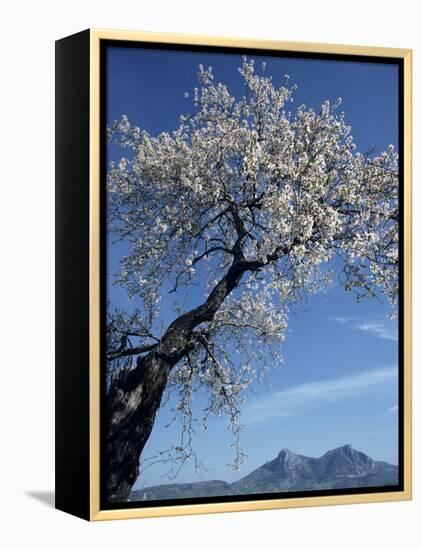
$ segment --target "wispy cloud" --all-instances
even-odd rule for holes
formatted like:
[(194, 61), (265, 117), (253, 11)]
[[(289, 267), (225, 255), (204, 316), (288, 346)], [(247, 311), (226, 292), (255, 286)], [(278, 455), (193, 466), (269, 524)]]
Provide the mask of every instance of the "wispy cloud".
[(366, 332), (380, 338), (394, 341), (398, 340), (397, 324), (392, 320), (385, 319), (381, 320), (374, 320), (359, 322), (354, 318), (337, 316), (339, 317), (331, 317), (331, 320), (341, 324), (346, 325), (350, 328)]
[(391, 326), (385, 323), (375, 322), (364, 322), (356, 325), (356, 328), (363, 331), (371, 333), (381, 338), (389, 340), (398, 341), (398, 333), (396, 325), (394, 324)]
[(398, 405), (395, 405), (390, 408), (388, 410), (389, 413), (393, 413), (398, 411)]
[(249, 404), (242, 418), (248, 422), (258, 422), (274, 418), (280, 418), (298, 415), (311, 408), (323, 404), (357, 398), (372, 388), (393, 381), (397, 376), (397, 367), (386, 367), (359, 373), (355, 375), (342, 378), (315, 382), (311, 382), (290, 387), (285, 390), (274, 392)]
[(331, 317), (331, 320), (335, 321), (342, 324), (350, 323), (350, 322), (354, 321), (354, 319), (349, 317), (335, 316), (337, 317)]

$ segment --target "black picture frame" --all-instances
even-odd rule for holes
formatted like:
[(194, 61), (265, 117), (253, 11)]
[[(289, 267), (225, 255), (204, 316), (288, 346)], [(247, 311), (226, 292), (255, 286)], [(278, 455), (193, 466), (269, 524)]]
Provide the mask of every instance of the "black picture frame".
[[(410, 277), (410, 91), (411, 51), (402, 50), (245, 41), (110, 31), (100, 31), (90, 29), (56, 42), (56, 508), (89, 520), (220, 511), (277, 508), (293, 506), (411, 499), (410, 333), (411, 282)], [(104, 448), (106, 414), (105, 348), (106, 298), (105, 268), (107, 259), (105, 205), (106, 145), (106, 79), (105, 50), (109, 47), (137, 47), (178, 51), (236, 52), (294, 57), (397, 64), (399, 71), (400, 247), (399, 350), (399, 485), (392, 486), (337, 489), (283, 493), (273, 493), (140, 502), (109, 503), (104, 497), (104, 480), (107, 470)]]

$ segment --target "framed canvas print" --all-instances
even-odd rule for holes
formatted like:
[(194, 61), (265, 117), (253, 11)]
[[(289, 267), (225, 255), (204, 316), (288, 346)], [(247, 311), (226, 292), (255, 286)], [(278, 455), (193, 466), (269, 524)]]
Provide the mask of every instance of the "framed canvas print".
[(88, 30), (56, 42), (57, 321), (56, 350), (56, 507), (83, 518), (95, 520), (411, 499), (411, 50), (96, 30)]

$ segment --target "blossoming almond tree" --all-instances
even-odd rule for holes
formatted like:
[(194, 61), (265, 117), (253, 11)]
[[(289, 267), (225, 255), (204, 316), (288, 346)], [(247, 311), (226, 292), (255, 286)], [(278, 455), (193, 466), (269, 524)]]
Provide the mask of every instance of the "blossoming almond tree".
[[(245, 95), (237, 100), (224, 84), (215, 82), (212, 69), (198, 68), (199, 87), (194, 90), (192, 114), (181, 117), (177, 130), (154, 137), (132, 125), (125, 115), (109, 129), (109, 140), (131, 151), (128, 157), (111, 164), (108, 174), (108, 227), (113, 236), (124, 241), (127, 248), (117, 280), (139, 307), (128, 314), (120, 310), (108, 314), (107, 359), (109, 372), (108, 411), (106, 441), (107, 495), (110, 500), (126, 501), (139, 474), (139, 460), (166, 392), (179, 396), (174, 415), (182, 417), (181, 443), (167, 451), (166, 458), (174, 468), (195, 455), (191, 446), (192, 424), (191, 395), (200, 388), (207, 389), (209, 400), (203, 411), (204, 424), (209, 415), (226, 414), (235, 440), (234, 466), (239, 466), (243, 456), (238, 442), (240, 409), (243, 391), (269, 366), (279, 364), (289, 308), (309, 293), (328, 283), (334, 267), (340, 267), (339, 278), (346, 289), (356, 291), (358, 298), (384, 293), (394, 307), (398, 289), (398, 158), (392, 147), (378, 156), (358, 154), (342, 113), (338, 113), (338, 104), (324, 103), (319, 112), (301, 105), (292, 115), (287, 108), (294, 92), (287, 79), (277, 87), (263, 69), (257, 73), (253, 62), (244, 59), (239, 71), (244, 83)], [(165, 325), (161, 296), (170, 294), (176, 296), (189, 285), (200, 285), (204, 299), (193, 308), (177, 307), (173, 321)]]

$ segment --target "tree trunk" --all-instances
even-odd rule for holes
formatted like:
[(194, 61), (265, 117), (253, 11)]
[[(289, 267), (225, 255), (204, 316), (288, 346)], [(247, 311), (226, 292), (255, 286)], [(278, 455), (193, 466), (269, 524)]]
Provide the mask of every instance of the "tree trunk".
[(138, 357), (137, 366), (132, 369), (123, 369), (112, 382), (107, 398), (107, 413), (106, 454), (104, 468), (108, 501), (123, 502), (129, 498), (132, 487), (139, 475), (139, 459), (153, 427), (171, 369), (194, 347), (195, 341), (193, 337), (195, 328), (202, 323), (211, 321), (223, 301), (237, 285), (245, 271), (259, 269), (261, 263), (241, 261), (232, 265), (225, 276), (219, 282), (202, 305), (182, 315), (169, 326), (157, 347), (146, 355)]
[(109, 501), (122, 502), (126, 501), (129, 497), (132, 487), (139, 475), (139, 458), (150, 435), (172, 365), (155, 352), (139, 359), (135, 369), (124, 369), (112, 383), (108, 396), (108, 422), (106, 442), (106, 461), (105, 468), (107, 497)]

